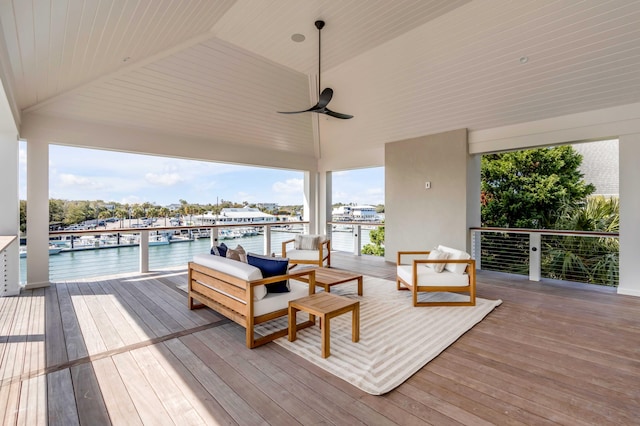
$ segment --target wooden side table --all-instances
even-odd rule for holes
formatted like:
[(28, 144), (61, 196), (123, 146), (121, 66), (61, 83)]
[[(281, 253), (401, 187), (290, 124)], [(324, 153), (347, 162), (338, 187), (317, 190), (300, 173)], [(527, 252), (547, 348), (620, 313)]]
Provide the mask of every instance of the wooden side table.
[[(322, 287), (326, 292), (330, 292), (332, 286), (352, 281), (357, 280), (358, 295), (363, 296), (363, 275), (348, 271), (346, 271), (330, 268), (315, 268), (315, 279), (316, 287)], [(305, 282), (309, 281), (303, 277), (296, 278), (296, 279)]]
[(297, 329), (296, 320), (296, 315), (299, 310), (310, 314), (310, 321), (315, 321), (315, 316), (320, 317), (321, 337), (321, 349), (323, 358), (327, 358), (330, 354), (330, 319), (348, 312), (352, 311), (352, 342), (359, 342), (359, 302), (351, 299), (326, 292), (321, 292), (289, 302), (288, 325), (288, 337), (289, 341), (295, 341)]

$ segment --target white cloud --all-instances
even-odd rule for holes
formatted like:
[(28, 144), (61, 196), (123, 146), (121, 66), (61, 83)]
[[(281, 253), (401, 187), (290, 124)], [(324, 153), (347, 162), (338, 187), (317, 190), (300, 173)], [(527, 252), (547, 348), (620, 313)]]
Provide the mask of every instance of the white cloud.
[(61, 185), (66, 186), (82, 186), (84, 187), (95, 186), (98, 184), (85, 177), (79, 176), (72, 174), (63, 173), (58, 176)]
[(120, 203), (133, 205), (134, 204), (140, 204), (146, 201), (147, 200), (143, 200), (138, 196), (134, 195), (130, 195), (121, 199)]
[(183, 179), (179, 173), (167, 173), (161, 174), (149, 173), (145, 173), (145, 180), (152, 184), (164, 186), (171, 186), (179, 183), (183, 181)]
[(292, 178), (287, 180), (283, 182), (279, 181), (274, 183), (272, 186), (272, 190), (276, 193), (281, 193), (288, 194), (297, 193), (302, 194), (304, 190), (304, 179), (300, 179)]

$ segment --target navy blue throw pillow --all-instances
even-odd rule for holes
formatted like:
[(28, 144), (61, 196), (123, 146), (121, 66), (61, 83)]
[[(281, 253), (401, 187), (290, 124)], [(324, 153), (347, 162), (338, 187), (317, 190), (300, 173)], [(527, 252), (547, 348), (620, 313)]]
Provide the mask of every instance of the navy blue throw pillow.
[[(267, 278), (275, 276), (287, 274), (288, 268), (288, 259), (284, 258), (277, 258), (268, 256), (264, 256), (248, 253), (247, 256), (247, 263), (260, 269), (262, 273), (263, 278)], [(288, 280), (285, 280), (270, 284), (266, 284), (267, 292), (270, 293), (282, 293), (290, 291)]]
[(222, 257), (226, 257), (227, 250), (228, 248), (225, 243), (223, 243), (219, 246), (213, 246), (211, 249), (210, 253), (213, 255), (221, 256)]

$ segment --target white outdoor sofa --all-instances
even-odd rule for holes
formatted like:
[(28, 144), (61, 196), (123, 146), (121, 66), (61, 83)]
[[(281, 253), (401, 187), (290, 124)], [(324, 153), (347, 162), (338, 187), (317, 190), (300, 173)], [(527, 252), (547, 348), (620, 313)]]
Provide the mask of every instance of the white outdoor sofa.
[[(194, 257), (188, 268), (188, 308), (194, 309), (206, 306), (218, 312), (246, 329), (246, 346), (251, 349), (288, 334), (288, 328), (281, 329), (270, 334), (256, 338), (254, 331), (254, 326), (280, 317), (288, 315), (288, 301), (315, 294), (315, 271), (309, 269), (294, 273), (267, 278), (263, 278), (260, 269), (246, 263), (215, 255), (201, 254)], [(290, 292), (280, 293), (267, 293), (265, 285), (289, 279)], [(314, 325), (309, 320), (298, 325), (298, 329)], [(308, 284), (292, 279), (297, 277), (306, 277)]]

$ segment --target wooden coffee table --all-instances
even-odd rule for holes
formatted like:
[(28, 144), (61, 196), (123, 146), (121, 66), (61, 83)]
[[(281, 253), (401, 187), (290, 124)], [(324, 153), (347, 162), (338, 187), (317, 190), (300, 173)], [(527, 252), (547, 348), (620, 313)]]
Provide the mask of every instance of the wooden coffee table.
[[(315, 272), (315, 282), (317, 287), (322, 287), (326, 292), (330, 292), (332, 286), (355, 280), (357, 280), (358, 290), (358, 295), (363, 296), (363, 275), (352, 272), (329, 268), (318, 268), (314, 268)], [(305, 282), (308, 282), (307, 277), (300, 277), (295, 279)]]
[(288, 323), (288, 337), (289, 341), (295, 341), (297, 332), (296, 315), (299, 310), (310, 314), (310, 321), (315, 322), (315, 316), (320, 317), (321, 337), (321, 352), (323, 358), (327, 358), (330, 354), (330, 319), (348, 312), (352, 311), (352, 342), (359, 342), (359, 301), (336, 295), (325, 292), (317, 293), (295, 300), (289, 302)]

